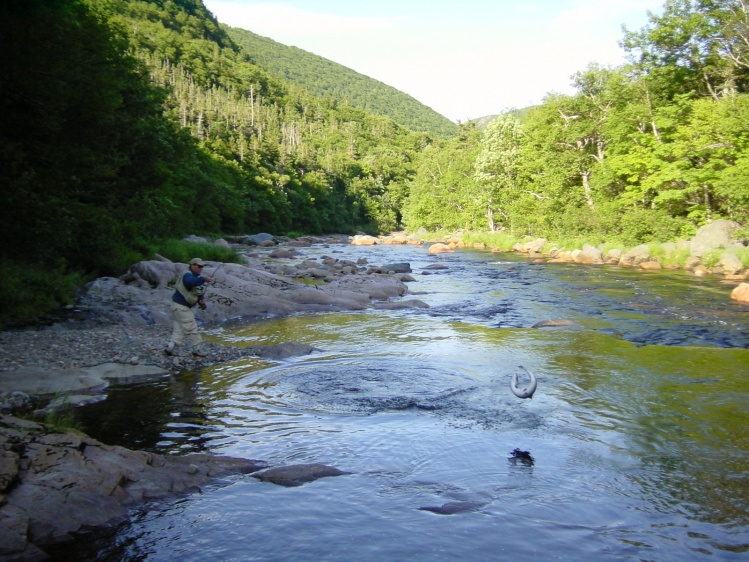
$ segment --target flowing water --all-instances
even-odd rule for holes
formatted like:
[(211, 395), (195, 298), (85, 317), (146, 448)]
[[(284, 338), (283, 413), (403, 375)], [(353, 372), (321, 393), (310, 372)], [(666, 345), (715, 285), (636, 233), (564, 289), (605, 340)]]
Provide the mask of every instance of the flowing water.
[[(168, 454), (202, 451), (268, 461), (272, 466), (318, 462), (352, 473), (287, 489), (243, 475), (143, 514), (108, 536), (76, 545), (68, 559), (182, 561), (262, 560), (266, 561), (501, 560), (747, 560), (749, 545), (749, 307), (730, 302), (730, 286), (679, 272), (648, 273), (608, 266), (536, 265), (513, 256), (470, 251), (430, 257), (422, 247), (311, 247), (307, 256), (366, 257), (373, 264), (410, 261), (416, 281), (408, 284), (413, 295), (431, 306), (427, 309), (302, 315), (207, 331), (209, 340), (240, 346), (299, 341), (319, 349), (311, 355), (274, 363), (254, 358), (140, 384), (111, 388), (107, 400), (80, 410), (88, 433), (106, 442)], [(532, 400), (517, 399), (508, 384), (520, 364), (538, 375), (538, 389)], [(532, 328), (539, 321), (564, 319), (574, 324), (551, 328)], [(436, 262), (449, 267), (423, 276), (423, 268)]]

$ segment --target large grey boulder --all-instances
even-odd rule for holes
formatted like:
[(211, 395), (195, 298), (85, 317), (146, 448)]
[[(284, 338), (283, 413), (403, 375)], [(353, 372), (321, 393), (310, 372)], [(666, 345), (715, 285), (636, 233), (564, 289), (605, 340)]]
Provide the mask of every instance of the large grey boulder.
[(582, 250), (576, 250), (572, 252), (572, 256), (575, 262), (583, 264), (599, 264), (603, 263), (603, 256), (601, 250), (588, 244), (585, 244)]
[(735, 253), (729, 251), (723, 254), (718, 264), (721, 269), (723, 274), (728, 275), (736, 275), (744, 269), (742, 262)]
[(740, 228), (739, 224), (733, 221), (725, 220), (717, 220), (701, 227), (691, 241), (690, 248), (691, 255), (701, 257), (710, 250), (720, 248), (724, 248), (729, 246), (732, 240), (733, 233)]
[(249, 235), (243, 239), (242, 243), (248, 245), (256, 245), (277, 244), (277, 239), (273, 235), (266, 233), (257, 233), (259, 234)]
[(647, 244), (642, 244), (631, 249), (621, 256), (619, 264), (623, 266), (637, 266), (644, 262), (651, 261), (650, 251)]

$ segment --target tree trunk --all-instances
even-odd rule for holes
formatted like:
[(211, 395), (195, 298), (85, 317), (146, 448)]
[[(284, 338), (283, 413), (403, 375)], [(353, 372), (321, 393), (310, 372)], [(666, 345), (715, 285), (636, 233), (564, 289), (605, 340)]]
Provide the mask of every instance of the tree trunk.
[(592, 192), (589, 181), (590, 175), (590, 171), (586, 170), (581, 172), (581, 176), (584, 190), (584, 194), (585, 198), (587, 204), (591, 209), (594, 208), (594, 203), (592, 195)]
[(495, 232), (496, 230), (496, 226), (493, 217), (493, 211), (491, 207), (487, 207), (487, 216), (489, 228), (490, 232)]

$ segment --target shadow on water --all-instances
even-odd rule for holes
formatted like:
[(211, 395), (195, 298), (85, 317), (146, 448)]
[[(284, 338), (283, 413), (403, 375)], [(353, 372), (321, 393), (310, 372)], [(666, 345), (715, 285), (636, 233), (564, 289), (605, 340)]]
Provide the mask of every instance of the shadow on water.
[[(428, 560), (516, 558), (526, 560), (631, 560), (740, 559), (749, 551), (749, 365), (744, 308), (733, 306), (718, 284), (667, 273), (657, 276), (610, 268), (548, 267), (469, 252), (438, 257), (450, 272), (425, 276), (411, 287), (430, 309), (299, 316), (212, 331), (210, 338), (232, 345), (273, 344), (294, 339), (318, 348), (312, 355), (275, 363), (253, 359), (112, 390), (107, 400), (84, 409), (88, 432), (104, 441), (173, 454), (204, 450), (283, 464), (320, 461), (354, 473), (288, 490), (246, 478), (141, 516), (103, 541), (87, 540), (87, 560), (240, 559), (277, 560)], [(520, 364), (537, 374), (540, 387), (532, 400), (519, 400), (510, 393), (509, 380)], [(536, 321), (568, 318), (573, 325), (533, 330)], [(436, 261), (408, 249), (423, 267)], [(377, 254), (405, 261), (395, 248)], [(526, 453), (533, 462), (521, 462), (517, 452)]]

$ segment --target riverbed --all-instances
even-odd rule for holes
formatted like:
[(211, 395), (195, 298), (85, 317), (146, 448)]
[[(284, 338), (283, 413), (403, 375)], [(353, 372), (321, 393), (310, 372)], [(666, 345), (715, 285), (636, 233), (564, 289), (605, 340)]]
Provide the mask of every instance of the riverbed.
[[(749, 548), (749, 307), (730, 301), (730, 286), (683, 272), (646, 272), (612, 266), (536, 264), (516, 255), (475, 251), (429, 256), (425, 248), (409, 246), (305, 248), (308, 257), (367, 258), (370, 263), (410, 262), (413, 271), (409, 297), (423, 300), (430, 308), (307, 314), (208, 329), (208, 340), (236, 346), (271, 345), (293, 340), (315, 346), (314, 354), (280, 362), (251, 358), (109, 390), (107, 400), (79, 409), (85, 432), (104, 442), (169, 454), (204, 452), (266, 460), (274, 465), (325, 463), (350, 473), (289, 489), (243, 476), (142, 514), (105, 536), (83, 540), (60, 556), (92, 560), (311, 560), (346, 561), (490, 559), (547, 560), (745, 560)], [(521, 365), (538, 376), (538, 389), (531, 400), (516, 399), (508, 386), (513, 373), (526, 377)], [(533, 327), (554, 320), (555, 327)]]

